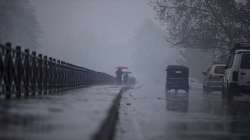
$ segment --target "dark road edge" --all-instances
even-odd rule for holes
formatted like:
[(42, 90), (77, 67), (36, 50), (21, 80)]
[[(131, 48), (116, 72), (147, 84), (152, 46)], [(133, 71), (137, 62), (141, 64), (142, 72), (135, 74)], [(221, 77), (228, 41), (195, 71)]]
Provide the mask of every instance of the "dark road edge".
[(100, 126), (100, 127), (97, 132), (93, 135), (92, 140), (113, 140), (116, 132), (115, 133), (119, 117), (119, 112), (120, 104), (122, 96), (123, 93), (130, 89), (129, 87), (122, 87), (115, 99), (113, 101), (112, 105), (108, 111), (107, 117), (105, 118)]

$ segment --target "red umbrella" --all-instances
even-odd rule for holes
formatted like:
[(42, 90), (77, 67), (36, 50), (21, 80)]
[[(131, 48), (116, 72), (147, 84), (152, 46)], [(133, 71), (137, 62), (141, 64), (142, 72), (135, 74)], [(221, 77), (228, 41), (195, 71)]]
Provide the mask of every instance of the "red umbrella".
[(125, 69), (128, 69), (128, 67), (126, 66), (119, 66), (115, 68)]

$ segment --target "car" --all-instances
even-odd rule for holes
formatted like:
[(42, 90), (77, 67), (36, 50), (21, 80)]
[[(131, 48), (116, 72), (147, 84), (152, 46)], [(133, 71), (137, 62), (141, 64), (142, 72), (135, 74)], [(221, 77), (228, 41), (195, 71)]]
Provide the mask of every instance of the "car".
[(223, 97), (227, 97), (227, 99), (233, 99), (234, 96), (240, 96), (244, 94), (250, 94), (250, 43), (237, 43), (231, 51), (228, 59), (225, 71), (225, 73), (223, 85)]
[(218, 90), (222, 90), (223, 84), (223, 79), (226, 65), (224, 64), (212, 64), (212, 65), (208, 67), (208, 69), (204, 72), (203, 73), (204, 77), (203, 84), (203, 89), (204, 93), (209, 93), (207, 92)]
[(165, 87), (166, 91), (167, 92), (172, 89), (174, 89), (177, 93), (177, 90), (181, 89), (186, 91), (187, 94), (189, 91), (189, 68), (185, 66), (179, 65), (168, 65), (166, 71), (167, 72), (166, 83)]

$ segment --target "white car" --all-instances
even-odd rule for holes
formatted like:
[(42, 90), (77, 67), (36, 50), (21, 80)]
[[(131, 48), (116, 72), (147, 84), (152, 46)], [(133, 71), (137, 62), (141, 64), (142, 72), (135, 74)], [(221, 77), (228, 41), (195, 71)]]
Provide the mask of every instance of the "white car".
[(218, 90), (222, 90), (223, 84), (223, 79), (226, 65), (224, 64), (213, 64), (206, 70), (208, 71), (203, 72), (204, 77), (205, 75), (203, 82), (203, 88), (204, 92), (208, 92)]
[(228, 99), (233, 99), (234, 96), (239, 96), (243, 94), (250, 94), (250, 45), (249, 43), (247, 43), (242, 44), (237, 44), (230, 54), (226, 68), (225, 73), (223, 85), (223, 97), (228, 97)]

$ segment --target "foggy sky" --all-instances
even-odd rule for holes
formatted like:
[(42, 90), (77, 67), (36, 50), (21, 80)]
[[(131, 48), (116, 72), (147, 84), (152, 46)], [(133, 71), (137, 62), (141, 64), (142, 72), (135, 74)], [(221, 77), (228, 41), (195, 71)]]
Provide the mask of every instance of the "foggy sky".
[[(111, 72), (114, 66), (122, 64), (125, 65), (131, 65), (130, 54), (131, 50), (128, 45), (129, 41), (133, 36), (133, 32), (144, 18), (151, 17), (149, 9), (150, 9), (147, 5), (147, 1), (141, 0), (132, 0), (128, 1), (120, 0), (44, 0), (36, 0), (32, 1), (35, 8), (37, 17), (43, 32), (41, 42), (43, 47), (39, 50), (49, 55), (55, 56), (77, 64), (96, 69), (106, 69), (102, 71)], [(119, 56), (119, 59), (113, 59)]]
[[(134, 61), (137, 42), (134, 38), (138, 33), (139, 30), (146, 20), (154, 20), (154, 11), (148, 4), (148, 0), (34, 0), (32, 2), (35, 8), (35, 12), (43, 32), (40, 40), (42, 48), (40, 48), (40, 52), (65, 60), (69, 62), (100, 71), (106, 72), (110, 74), (114, 74), (115, 67), (122, 65), (129, 66), (133, 70), (135, 65)], [(163, 46), (155, 46), (158, 47), (163, 47), (165, 51), (165, 44), (160, 44)], [(163, 53), (159, 55), (167, 55), (167, 51)], [(147, 35), (144, 36), (147, 40)], [(152, 56), (152, 59), (157, 56)]]

